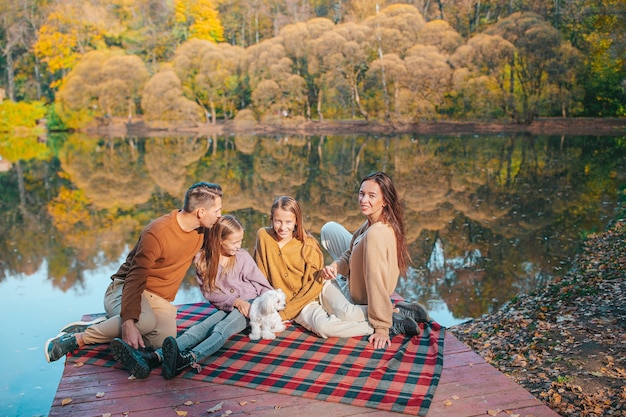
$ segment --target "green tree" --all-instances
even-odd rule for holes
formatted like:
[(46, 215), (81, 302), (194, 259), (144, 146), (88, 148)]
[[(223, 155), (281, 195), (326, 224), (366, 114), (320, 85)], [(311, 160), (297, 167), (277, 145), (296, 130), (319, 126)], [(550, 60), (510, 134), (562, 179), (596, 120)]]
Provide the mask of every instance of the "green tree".
[(626, 112), (626, 47), (626, 2), (619, 0), (596, 0), (588, 1), (576, 0), (567, 3), (563, 11), (563, 20), (560, 26), (571, 42), (573, 46), (581, 51), (584, 57), (585, 69), (582, 73), (579, 82), (585, 89), (585, 107), (584, 114), (590, 116), (624, 116)]

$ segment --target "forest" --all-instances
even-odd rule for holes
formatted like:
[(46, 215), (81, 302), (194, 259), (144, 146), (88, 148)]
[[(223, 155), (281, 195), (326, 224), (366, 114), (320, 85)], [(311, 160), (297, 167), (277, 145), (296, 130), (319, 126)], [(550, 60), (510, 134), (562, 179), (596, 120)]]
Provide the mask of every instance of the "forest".
[(77, 129), (118, 120), (130, 122), (140, 120), (151, 127), (190, 126), (222, 120), (276, 122), (358, 119), (410, 123), (428, 120), (503, 120), (526, 124), (539, 117), (622, 117), (626, 115), (626, 2), (619, 0), (418, 0), (405, 2), (361, 0), (0, 0), (0, 71), (0, 132), (16, 126), (30, 126), (43, 117), (52, 130)]

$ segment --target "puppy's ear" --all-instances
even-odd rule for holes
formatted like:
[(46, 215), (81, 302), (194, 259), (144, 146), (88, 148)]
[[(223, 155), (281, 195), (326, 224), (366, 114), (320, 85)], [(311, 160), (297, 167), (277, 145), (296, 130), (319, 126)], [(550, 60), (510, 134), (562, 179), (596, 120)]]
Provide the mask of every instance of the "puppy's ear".
[(266, 315), (271, 314), (274, 310), (274, 303), (275, 295), (272, 291), (268, 291), (261, 295), (260, 300), (260, 306), (259, 310), (262, 315)]

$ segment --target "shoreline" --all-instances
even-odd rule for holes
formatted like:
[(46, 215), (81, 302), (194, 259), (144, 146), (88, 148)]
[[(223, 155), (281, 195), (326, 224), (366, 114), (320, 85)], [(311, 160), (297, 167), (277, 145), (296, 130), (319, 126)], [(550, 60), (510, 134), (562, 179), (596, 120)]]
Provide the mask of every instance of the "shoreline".
[(176, 134), (214, 135), (255, 134), (292, 134), (307, 135), (372, 134), (389, 135), (402, 134), (457, 135), (478, 133), (483, 134), (511, 133), (526, 134), (621, 136), (626, 134), (626, 118), (540, 118), (529, 124), (519, 124), (496, 121), (428, 121), (416, 123), (394, 123), (358, 120), (328, 121), (308, 121), (298, 122), (287, 118), (281, 123), (266, 123), (225, 121), (219, 121), (215, 124), (205, 123), (193, 126), (185, 125), (173, 125), (167, 128), (153, 128), (138, 118), (129, 122), (115, 119), (109, 124), (88, 127), (79, 131), (85, 133), (112, 136), (162, 136)]
[(492, 314), (449, 328), (453, 334), (491, 364), (562, 416), (626, 416), (626, 386), (622, 383), (626, 377), (626, 237), (626, 203), (623, 195), (617, 208), (615, 219), (604, 232), (592, 234), (586, 238), (569, 271), (535, 293), (520, 295)]

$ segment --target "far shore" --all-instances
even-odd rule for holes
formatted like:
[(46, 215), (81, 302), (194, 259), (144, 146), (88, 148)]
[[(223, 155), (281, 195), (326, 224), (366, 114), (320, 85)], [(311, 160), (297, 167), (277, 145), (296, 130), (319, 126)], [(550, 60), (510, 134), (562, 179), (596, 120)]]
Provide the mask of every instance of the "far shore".
[(506, 123), (501, 121), (428, 121), (413, 123), (398, 123), (358, 120), (326, 121), (305, 121), (300, 124), (286, 117), (282, 123), (266, 123), (223, 121), (193, 125), (175, 125), (159, 128), (152, 127), (139, 119), (133, 119), (130, 123), (114, 119), (110, 124), (94, 126), (81, 131), (86, 133), (110, 136), (157, 136), (190, 134), (195, 135), (260, 134), (289, 134), (312, 135), (365, 134), (393, 135), (402, 134), (420, 134), (454, 136), (465, 134), (492, 134), (503, 133), (567, 135), (616, 136), (626, 135), (626, 118), (540, 118), (529, 124)]

